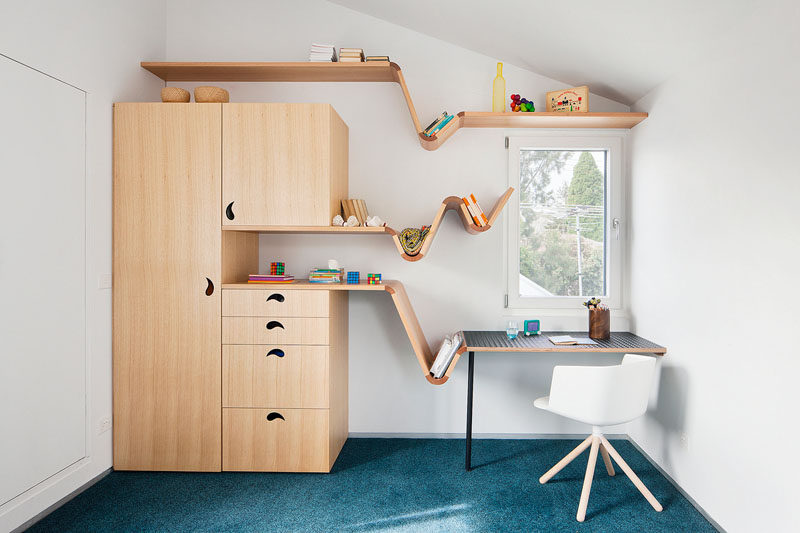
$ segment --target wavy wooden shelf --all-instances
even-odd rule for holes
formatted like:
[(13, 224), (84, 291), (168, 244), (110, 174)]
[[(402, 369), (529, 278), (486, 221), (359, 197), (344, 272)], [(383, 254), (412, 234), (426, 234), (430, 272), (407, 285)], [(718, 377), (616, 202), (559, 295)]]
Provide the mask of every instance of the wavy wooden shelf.
[(348, 227), (326, 226), (269, 226), (247, 225), (223, 225), (221, 230), (239, 232), (286, 234), (296, 233), (311, 234), (354, 234), (391, 235), (394, 243), (401, 257), (406, 261), (415, 262), (421, 260), (428, 252), (437, 233), (445, 213), (451, 210), (456, 211), (466, 231), (474, 235), (488, 231), (492, 226), (502, 211), (514, 190), (513, 186), (508, 188), (505, 192), (495, 203), (492, 209), (487, 215), (488, 221), (487, 226), (480, 227), (474, 223), (460, 197), (451, 196), (444, 199), (435, 216), (428, 234), (418, 254), (412, 256), (405, 253), (400, 242), (399, 233), (391, 227)]
[(421, 145), (425, 150), (435, 150), (461, 128), (632, 128), (647, 117), (647, 113), (550, 113), (546, 112), (518, 113), (460, 112), (453, 118), (454, 124), (448, 127), (442, 135), (425, 136), (400, 67), (395, 63), (327, 63), (305, 62), (142, 62), (140, 66), (167, 82), (394, 82), (400, 86)]
[(442, 385), (448, 380), (462, 353), (467, 349), (463, 346), (458, 350), (444, 376), (438, 379), (433, 377), (430, 371), (435, 358), (434, 351), (430, 348), (402, 283), (396, 280), (384, 280), (381, 284), (371, 285), (364, 282), (357, 284), (335, 283), (331, 284), (317, 283), (312, 283), (307, 280), (296, 280), (291, 283), (278, 283), (274, 284), (258, 283), (228, 283), (222, 284), (222, 289), (253, 290), (264, 290), (268, 288), (279, 289), (283, 287), (291, 289), (318, 290), (371, 291), (384, 291), (390, 294), (403, 324), (423, 374), (428, 382), (435, 385)]
[(488, 231), (492, 226), (503, 209), (514, 190), (513, 186), (509, 187), (497, 201), (487, 216), (488, 224), (482, 227), (475, 224), (461, 198), (455, 196), (451, 196), (444, 199), (432, 222), (430, 230), (418, 254), (411, 256), (404, 252), (397, 232), (392, 230), (393, 240), (398, 251), (403, 259), (413, 262), (421, 260), (428, 252), (437, 233), (443, 218), (446, 212), (452, 210), (457, 212), (464, 227), (467, 232), (474, 235)]

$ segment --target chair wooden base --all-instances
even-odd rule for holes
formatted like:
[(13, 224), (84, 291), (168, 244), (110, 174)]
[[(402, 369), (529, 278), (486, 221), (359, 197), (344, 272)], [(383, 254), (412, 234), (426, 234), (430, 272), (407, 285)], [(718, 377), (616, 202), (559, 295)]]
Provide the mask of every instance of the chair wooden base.
[(580, 522), (584, 521), (591, 489), (597, 457), (599, 451), (605, 464), (606, 469), (609, 476), (614, 476), (615, 473), (611, 459), (612, 458), (657, 512), (662, 511), (662, 507), (652, 494), (633, 471), (611, 445), (603, 435), (592, 434), (538, 479), (541, 484), (545, 483), (582, 453), (586, 448), (590, 447), (590, 452), (576, 518)]

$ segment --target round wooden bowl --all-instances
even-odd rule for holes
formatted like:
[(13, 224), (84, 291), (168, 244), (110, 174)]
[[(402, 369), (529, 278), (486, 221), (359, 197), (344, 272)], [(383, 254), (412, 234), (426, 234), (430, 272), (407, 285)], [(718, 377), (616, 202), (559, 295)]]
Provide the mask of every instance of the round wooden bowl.
[(200, 103), (225, 103), (229, 102), (229, 95), (228, 91), (220, 87), (208, 86), (201, 86), (194, 89), (195, 102)]
[(186, 90), (181, 88), (175, 87), (164, 87), (161, 91), (161, 98), (162, 102), (181, 103), (185, 103), (190, 101), (190, 93)]

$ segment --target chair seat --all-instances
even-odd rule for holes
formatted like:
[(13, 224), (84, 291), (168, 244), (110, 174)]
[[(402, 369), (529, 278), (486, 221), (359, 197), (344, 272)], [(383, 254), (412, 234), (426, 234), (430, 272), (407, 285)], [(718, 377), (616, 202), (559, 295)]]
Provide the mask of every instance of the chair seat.
[(546, 396), (538, 398), (534, 401), (534, 406), (540, 409), (547, 410), (549, 410), (549, 396)]

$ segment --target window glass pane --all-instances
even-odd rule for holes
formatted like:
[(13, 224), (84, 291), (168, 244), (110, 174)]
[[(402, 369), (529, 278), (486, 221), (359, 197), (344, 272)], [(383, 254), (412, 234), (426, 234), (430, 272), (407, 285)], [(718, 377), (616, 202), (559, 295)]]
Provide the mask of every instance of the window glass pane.
[(608, 153), (604, 150), (544, 150), (522, 149), (520, 155), (520, 229), (519, 297), (579, 296), (603, 296), (607, 295), (606, 264), (606, 184)]

